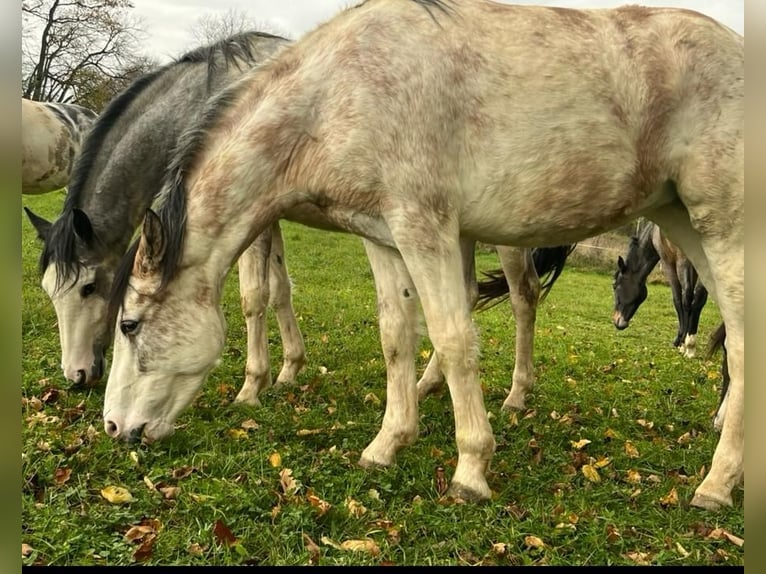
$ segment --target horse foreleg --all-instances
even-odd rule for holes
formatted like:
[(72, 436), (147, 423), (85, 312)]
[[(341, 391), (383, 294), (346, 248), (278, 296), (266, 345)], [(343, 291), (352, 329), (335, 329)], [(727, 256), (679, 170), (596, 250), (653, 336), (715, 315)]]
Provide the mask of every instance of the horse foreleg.
[(535, 381), (533, 361), (534, 333), (536, 318), (536, 310), (540, 295), (540, 282), (535, 268), (531, 249), (498, 246), (497, 250), (503, 270), (509, 285), (509, 297), (516, 325), (515, 360), (511, 389), (502, 406), (502, 410), (524, 410), (526, 398), (533, 388)]
[(270, 361), (268, 345), (266, 314), (269, 300), (269, 254), (271, 246), (271, 229), (256, 238), (241, 255), (238, 262), (241, 307), (245, 318), (247, 334), (247, 354), (244, 384), (234, 400), (252, 405), (260, 405), (258, 394), (271, 385)]
[(678, 328), (677, 335), (673, 342), (674, 347), (680, 347), (683, 342), (685, 334), (685, 320), (682, 296), (682, 290), (675, 265), (666, 264), (663, 260), (662, 266), (663, 271), (670, 286), (674, 308), (676, 312), (678, 323)]
[(359, 464), (365, 467), (376, 465), (386, 466), (392, 464), (398, 450), (414, 441), (418, 433), (418, 405), (415, 362), (417, 339), (417, 293), (402, 259), (394, 249), (378, 246), (364, 239), (364, 244), (375, 280), (378, 304), (378, 314), (381, 342), (387, 370), (387, 394), (385, 411), (381, 428), (375, 438), (362, 452)]
[[(463, 264), (464, 276), (466, 287), (466, 295), (468, 299), (469, 308), (473, 309), (478, 299), (478, 285), (475, 270), (475, 241), (466, 239), (461, 241), (461, 249)], [(444, 375), (440, 367), (437, 353), (433, 352), (427, 365), (417, 385), (419, 401), (423, 399), (429, 394), (439, 389), (443, 386), (445, 380)]]
[[(396, 243), (419, 294), (428, 329), (428, 334), (437, 354), (450, 391), (454, 414), (458, 461), (448, 494), (472, 501), (488, 499), (492, 495), (485, 475), (495, 448), (495, 442), (485, 409), (482, 391), (479, 381), (478, 337), (474, 327), (465, 291), (459, 235), (456, 223), (440, 217), (437, 225), (428, 226), (429, 218), (406, 210), (388, 222)], [(407, 224), (415, 219), (418, 223), (416, 227)]]
[(270, 304), (275, 313), (279, 327), (283, 352), (283, 364), (275, 386), (293, 383), (306, 362), (305, 346), (292, 304), (290, 279), (287, 270), (284, 253), (284, 245), (279, 224), (275, 222), (272, 227), (272, 237), (269, 268), (269, 282)]

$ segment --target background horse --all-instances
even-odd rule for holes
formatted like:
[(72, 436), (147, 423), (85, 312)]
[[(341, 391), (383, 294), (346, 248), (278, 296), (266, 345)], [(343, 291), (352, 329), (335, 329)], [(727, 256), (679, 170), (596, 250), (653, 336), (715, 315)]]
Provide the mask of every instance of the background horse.
[(64, 188), (67, 184), (86, 133), (98, 116), (96, 112), (79, 105), (62, 103), (42, 102), (21, 98), (22, 123), (21, 127), (22, 149), (22, 194), (41, 194)]
[(379, 322), (388, 378), (386, 407), (380, 431), (359, 457), (362, 465), (391, 465), (398, 450), (418, 437), (416, 374), (417, 294), (452, 397), (458, 458), (448, 494), (472, 501), (492, 496), (485, 475), (496, 446), (479, 385), (478, 343), (465, 286), (461, 238), (520, 247), (570, 244), (643, 216), (655, 222), (687, 254), (717, 302), (726, 326), (730, 386), (720, 438), (708, 473), (696, 491), (691, 504), (710, 509), (732, 504), (731, 493), (744, 474), (744, 38), (709, 18), (687, 10), (636, 7), (590, 10), (504, 5), (482, 0), (367, 0), (319, 26), (214, 99), (171, 163), (159, 212), (147, 211), (139, 240), (132, 245), (116, 277), (113, 297), (118, 329), (104, 403), (104, 429), (112, 438), (158, 440), (172, 434), (174, 421), (190, 403), (223, 350), (226, 328), (220, 305), (221, 287), (230, 267), (253, 240), (291, 210), (310, 205), (343, 229), (362, 236), (374, 265), (397, 270), (390, 282), (377, 281)]
[(641, 227), (637, 236), (631, 237), (626, 257), (618, 256), (613, 286), (614, 298), (613, 324), (620, 330), (627, 328), (630, 321), (648, 293), (646, 286), (647, 277), (659, 261), (670, 288), (674, 306), (678, 319), (678, 331), (673, 343), (686, 357), (694, 357), (696, 352), (696, 340), (700, 315), (708, 297), (708, 291), (698, 279), (698, 274), (691, 262), (680, 249), (665, 237), (658, 226), (651, 222), (646, 222)]

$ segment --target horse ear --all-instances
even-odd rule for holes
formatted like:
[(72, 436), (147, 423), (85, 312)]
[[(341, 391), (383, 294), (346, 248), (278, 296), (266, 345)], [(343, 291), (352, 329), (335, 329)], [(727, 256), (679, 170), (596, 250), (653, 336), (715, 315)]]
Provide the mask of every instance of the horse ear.
[(24, 209), (31, 223), (37, 231), (38, 239), (45, 241), (52, 225), (49, 221), (37, 215), (25, 206)]
[(618, 260), (617, 262), (619, 271), (624, 273), (626, 271), (627, 267), (624, 260), (622, 256), (618, 256)]
[(165, 251), (166, 244), (164, 232), (160, 218), (153, 210), (147, 209), (143, 222), (135, 263), (140, 274), (148, 274), (158, 269), (162, 261)]
[(91, 245), (93, 240), (94, 234), (93, 228), (89, 218), (85, 212), (79, 209), (75, 208), (73, 210), (73, 228), (76, 235), (88, 245)]

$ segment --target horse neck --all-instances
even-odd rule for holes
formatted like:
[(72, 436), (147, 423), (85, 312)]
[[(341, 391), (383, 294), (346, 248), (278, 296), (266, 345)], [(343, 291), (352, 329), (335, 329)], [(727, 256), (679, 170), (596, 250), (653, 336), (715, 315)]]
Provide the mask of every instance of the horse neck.
[(638, 274), (641, 280), (644, 281), (655, 267), (660, 260), (660, 256), (654, 244), (653, 238), (654, 224), (645, 227), (642, 231), (641, 231), (635, 252), (632, 258), (637, 262)]

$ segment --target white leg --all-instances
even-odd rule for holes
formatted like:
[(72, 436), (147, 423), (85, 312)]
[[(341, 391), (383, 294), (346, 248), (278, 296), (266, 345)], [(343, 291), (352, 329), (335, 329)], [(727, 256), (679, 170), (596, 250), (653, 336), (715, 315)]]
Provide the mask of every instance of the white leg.
[(238, 263), (241, 305), (245, 319), (247, 332), (247, 356), (244, 384), (234, 401), (259, 406), (258, 394), (271, 385), (270, 361), (268, 346), (266, 313), (269, 299), (269, 284), (268, 280), (269, 268), (268, 256), (271, 243), (271, 232), (267, 231), (256, 238), (240, 257)]
[(375, 465), (386, 466), (392, 464), (397, 451), (416, 440), (418, 432), (418, 404), (416, 384), (415, 358), (417, 339), (417, 293), (402, 259), (395, 250), (378, 246), (364, 239), (364, 244), (375, 280), (378, 303), (378, 316), (382, 348), (387, 367), (387, 395), (385, 411), (381, 428), (374, 440), (364, 449), (359, 462), (364, 468)]
[[(478, 299), (478, 285), (475, 270), (475, 254), (476, 242), (471, 240), (461, 240), (461, 250), (463, 261), (464, 276), (466, 287), (466, 293), (470, 309), (473, 309)], [(417, 384), (419, 400), (423, 400), (427, 395), (440, 389), (446, 380), (440, 367), (437, 353), (433, 352), (424, 372)]]
[(509, 296), (516, 325), (515, 361), (511, 389), (502, 406), (502, 410), (524, 410), (526, 398), (533, 388), (535, 381), (533, 358), (536, 310), (540, 294), (540, 281), (534, 266), (531, 249), (498, 246), (497, 250), (503, 270), (509, 285)]
[(283, 364), (275, 386), (293, 383), (306, 362), (305, 347), (302, 336), (292, 304), (290, 279), (287, 270), (284, 252), (284, 245), (279, 225), (277, 221), (272, 227), (272, 237), (269, 270), (269, 279), (270, 305), (274, 310), (279, 327), (283, 351)]
[[(478, 342), (466, 296), (462, 270), (462, 261), (457, 224), (444, 216), (430, 226), (419, 213), (404, 213), (389, 220), (389, 226), (419, 294), (427, 323), (429, 336), (439, 357), (440, 365), (445, 374), (453, 405), (458, 456), (457, 465), (448, 494), (472, 501), (488, 499), (491, 495), (485, 474), (495, 448), (495, 441), (488, 420), (478, 376)], [(409, 225), (416, 220), (418, 225)]]

